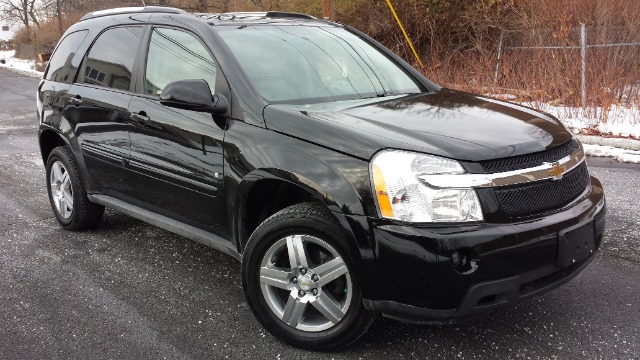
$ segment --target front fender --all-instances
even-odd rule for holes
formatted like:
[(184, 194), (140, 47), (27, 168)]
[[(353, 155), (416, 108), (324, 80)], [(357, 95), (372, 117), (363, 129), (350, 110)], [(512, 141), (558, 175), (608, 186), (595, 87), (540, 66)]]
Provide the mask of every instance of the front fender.
[(321, 185), (302, 175), (293, 173), (282, 169), (272, 168), (263, 168), (261, 169), (256, 169), (248, 174), (243, 178), (238, 186), (236, 194), (236, 204), (242, 205), (238, 207), (242, 212), (242, 207), (246, 202), (247, 197), (252, 188), (259, 182), (263, 180), (274, 180), (283, 181), (295, 186), (299, 187), (309, 193), (320, 201), (332, 211), (337, 212), (342, 212), (339, 204), (334, 197), (323, 189)]
[(241, 218), (241, 211), (236, 211), (244, 202), (252, 187), (262, 180), (269, 179), (284, 181), (302, 188), (323, 203), (333, 212), (346, 215), (358, 215), (375, 216), (376, 211), (369, 179), (369, 165), (366, 161), (283, 134), (239, 121), (230, 121), (225, 137), (225, 191), (226, 205), (230, 215), (230, 225), (238, 245), (242, 241), (238, 229)]
[(348, 251), (347, 255), (356, 266), (356, 272), (361, 279), (361, 269), (368, 268), (375, 261), (375, 257), (372, 245), (372, 240), (369, 235), (367, 217), (362, 215), (348, 216), (344, 214), (343, 209), (351, 210), (340, 206), (342, 202), (333, 197), (331, 193), (325, 191), (321, 185), (307, 177), (280, 169), (268, 168), (264, 169), (257, 169), (246, 175), (237, 187), (235, 205), (235, 216), (237, 227), (233, 228), (239, 239), (238, 250), (241, 253), (250, 235), (242, 224), (247, 221), (246, 215), (250, 206), (261, 206), (252, 202), (249, 197), (255, 187), (264, 181), (274, 181), (283, 182), (299, 188), (321, 202), (332, 211), (335, 220), (343, 230), (347, 241), (343, 246)]
[(328, 206), (330, 210), (348, 215), (363, 215), (376, 216), (376, 211), (369, 176), (369, 162), (339, 152), (270, 130), (238, 121), (231, 121), (225, 136), (225, 187), (229, 206), (233, 205), (247, 188), (251, 184), (263, 178), (275, 178), (290, 182), (304, 188), (314, 194), (317, 198)]

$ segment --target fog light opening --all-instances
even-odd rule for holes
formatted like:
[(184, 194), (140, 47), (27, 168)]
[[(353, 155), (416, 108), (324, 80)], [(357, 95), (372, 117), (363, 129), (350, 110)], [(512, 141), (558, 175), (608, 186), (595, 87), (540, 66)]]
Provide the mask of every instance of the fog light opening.
[(477, 253), (473, 250), (469, 248), (462, 248), (455, 251), (450, 255), (450, 259), (452, 267), (458, 272), (464, 274), (469, 274), (475, 272), (478, 267), (479, 259)]

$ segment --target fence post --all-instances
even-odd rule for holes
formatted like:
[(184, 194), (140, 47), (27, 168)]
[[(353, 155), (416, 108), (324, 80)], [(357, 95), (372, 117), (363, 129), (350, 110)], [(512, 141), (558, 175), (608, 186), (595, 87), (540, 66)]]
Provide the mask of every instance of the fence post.
[(34, 71), (37, 71), (38, 58), (37, 41), (36, 37), (36, 33), (34, 30), (33, 35), (34, 61)]
[(504, 31), (501, 31), (500, 37), (499, 40), (499, 45), (498, 49), (497, 60), (494, 75), (494, 79), (493, 86), (495, 87), (497, 83), (499, 67), (500, 64), (502, 51), (503, 45)]
[(587, 44), (587, 38), (586, 25), (583, 23), (581, 23), (581, 38), (580, 42), (581, 52), (581, 103), (583, 110), (586, 105), (586, 66)]

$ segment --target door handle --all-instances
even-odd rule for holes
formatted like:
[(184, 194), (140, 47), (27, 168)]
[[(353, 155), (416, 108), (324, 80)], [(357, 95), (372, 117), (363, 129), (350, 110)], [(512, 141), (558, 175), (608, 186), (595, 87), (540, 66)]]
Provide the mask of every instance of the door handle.
[(130, 119), (135, 122), (141, 125), (142, 125), (150, 121), (150, 119), (146, 114), (144, 111), (142, 111), (138, 113), (131, 113), (130, 115)]
[(77, 108), (83, 102), (81, 97), (79, 95), (75, 95), (77, 96), (71, 97), (68, 101), (69, 103), (75, 105)]

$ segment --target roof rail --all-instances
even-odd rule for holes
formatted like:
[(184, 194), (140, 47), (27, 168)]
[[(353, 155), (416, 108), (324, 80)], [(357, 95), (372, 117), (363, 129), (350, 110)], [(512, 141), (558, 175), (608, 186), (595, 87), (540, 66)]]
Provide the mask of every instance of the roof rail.
[(82, 17), (79, 21), (81, 21), (104, 16), (132, 13), (161, 13), (182, 14), (187, 12), (181, 9), (171, 7), (153, 6), (146, 6), (144, 7), (124, 7), (95, 11), (87, 14)]
[(317, 19), (317, 18), (310, 15), (306, 14), (291, 12), (270, 11), (266, 13), (266, 17), (269, 18), (294, 18), (313, 19)]
[(307, 19), (314, 20), (318, 18), (309, 15), (300, 13), (290, 12), (268, 11), (270, 12), (239, 12), (217, 13), (195, 13), (194, 15), (201, 17), (208, 20), (214, 20), (212, 19), (223, 20), (233, 20), (250, 19), (279, 18), (290, 18)]

